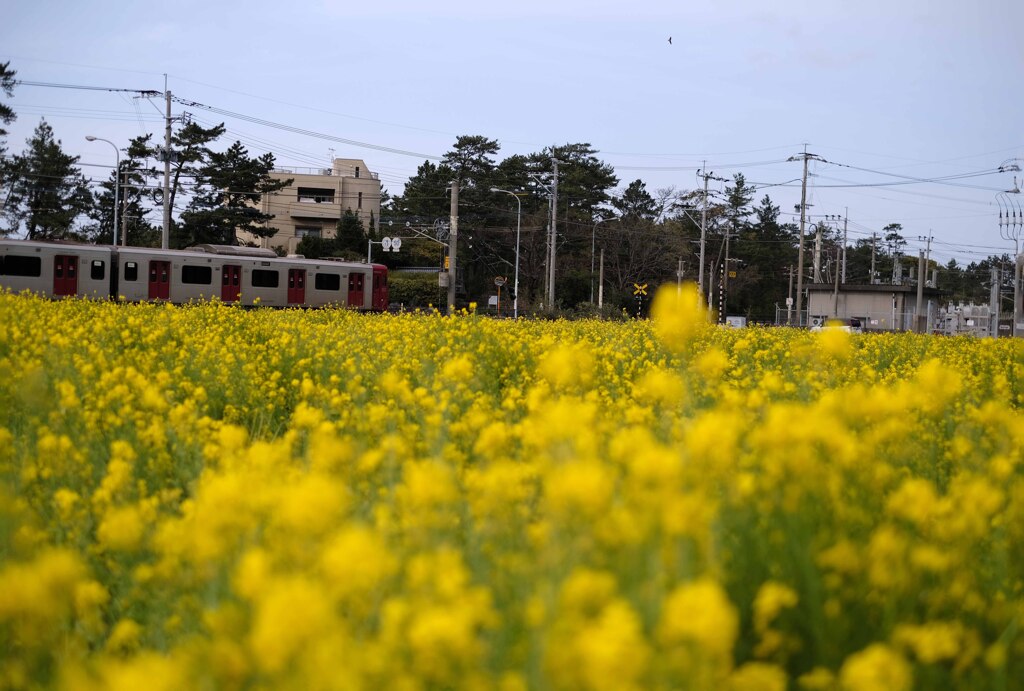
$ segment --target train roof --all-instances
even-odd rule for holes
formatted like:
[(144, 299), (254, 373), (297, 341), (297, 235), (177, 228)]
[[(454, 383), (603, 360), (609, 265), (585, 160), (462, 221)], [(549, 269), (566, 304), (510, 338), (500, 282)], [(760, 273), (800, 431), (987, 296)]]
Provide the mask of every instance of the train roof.
[(165, 249), (149, 247), (100, 245), (69, 241), (39, 241), (18, 239), (0, 238), (0, 247), (33, 249), (38, 250), (47, 249), (64, 248), (68, 251), (95, 252), (110, 255), (116, 251), (125, 255), (142, 255), (151, 257), (172, 256), (210, 259), (212, 255), (224, 257), (230, 256), (268, 262), (305, 265), (334, 266), (347, 269), (358, 269), (387, 270), (386, 265), (347, 260), (336, 257), (309, 258), (300, 255), (278, 256), (272, 249), (226, 245), (204, 244), (194, 245), (184, 249)]
[(42, 241), (7, 238), (0, 238), (0, 245), (38, 249), (58, 247), (64, 247), (70, 249), (76, 249), (88, 251), (97, 251), (109, 253), (114, 249), (109, 245), (98, 245), (73, 241), (62, 240), (48, 241)]
[(266, 258), (279, 258), (277, 254), (272, 250), (265, 248), (229, 245), (205, 244), (196, 244), (185, 249), (190, 250), (197, 250), (213, 254), (257, 257)]

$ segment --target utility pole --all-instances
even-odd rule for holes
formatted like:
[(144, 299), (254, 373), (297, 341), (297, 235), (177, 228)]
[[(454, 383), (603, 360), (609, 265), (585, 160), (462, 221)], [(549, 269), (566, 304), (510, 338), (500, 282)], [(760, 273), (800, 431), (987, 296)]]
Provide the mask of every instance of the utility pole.
[[(703, 197), (701, 221), (701, 238), (700, 243), (699, 276), (698, 285), (700, 294), (704, 296), (704, 278), (706, 235), (708, 203), (708, 181), (711, 179), (724, 182), (724, 178), (714, 176), (714, 174), (706, 171), (706, 159), (702, 167), (696, 174), (704, 180)], [(710, 305), (710, 295), (708, 298)]]
[(127, 222), (128, 220), (126, 210), (126, 201), (122, 198), (120, 207), (121, 211), (120, 221), (121, 225), (121, 234), (120, 238), (122, 246), (127, 246), (126, 236), (127, 232)]
[(456, 257), (457, 253), (459, 180), (455, 179), (451, 183), (450, 223), (449, 242), (449, 276), (447, 301), (448, 305), (448, 314), (454, 313), (456, 294), (456, 280), (457, 270)]
[(914, 309), (913, 316), (915, 332), (921, 334), (925, 332), (925, 322), (922, 318), (921, 311), (925, 305), (925, 250), (918, 250), (918, 305)]
[(838, 308), (839, 293), (840, 277), (840, 272), (836, 271), (835, 277), (834, 288), (833, 300), (834, 306), (834, 310), (833, 310), (835, 318), (839, 319)]
[(604, 273), (604, 248), (602, 248), (600, 252), (600, 266), (599, 273), (598, 296), (598, 307), (600, 310), (603, 306), (603, 295)]
[(813, 278), (815, 283), (822, 283), (821, 272), (821, 254), (823, 230), (820, 222), (814, 224), (815, 230), (815, 245), (813, 261)]
[(556, 228), (558, 189), (558, 167), (559, 161), (553, 156), (551, 160), (553, 168), (552, 200), (551, 209), (549, 239), (548, 293), (547, 300), (550, 309), (554, 309), (555, 305), (555, 276), (556, 246), (557, 232)]
[(171, 125), (172, 121), (171, 110), (171, 93), (166, 87), (166, 74), (165, 76), (165, 101), (166, 111), (165, 126), (164, 169), (163, 204), (162, 249), (168, 249), (171, 216), (170, 199), (170, 176), (171, 154)]
[(844, 210), (844, 216), (843, 239), (841, 279), (843, 284), (847, 283), (846, 271), (847, 263), (847, 235), (848, 213), (848, 206)]
[(798, 258), (798, 267), (796, 305), (796, 310), (798, 325), (802, 322), (802, 303), (804, 238), (806, 215), (806, 194), (808, 171), (808, 161), (812, 159), (823, 162), (828, 162), (816, 155), (808, 153), (805, 144), (804, 151), (801, 155), (789, 157), (788, 161), (803, 160), (803, 169), (800, 210), (800, 231)]
[(870, 284), (875, 284), (876, 278), (876, 233), (873, 232), (871, 239), (872, 254), (871, 255), (871, 271), (869, 281)]
[(1001, 279), (999, 267), (994, 266), (991, 270), (990, 307), (991, 333), (992, 337), (998, 338), (999, 334), (999, 321), (1000, 311), (1001, 289), (1000, 283)]

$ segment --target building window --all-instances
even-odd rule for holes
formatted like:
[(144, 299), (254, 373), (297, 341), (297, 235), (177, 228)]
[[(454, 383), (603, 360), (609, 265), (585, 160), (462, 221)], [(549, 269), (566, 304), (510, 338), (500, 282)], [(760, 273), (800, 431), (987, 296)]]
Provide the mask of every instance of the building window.
[(11, 276), (37, 277), (41, 276), (41, 257), (13, 255), (7, 255), (3, 263), (3, 274)]
[(355, 168), (355, 177), (358, 178), (360, 177), (360, 168), (361, 167), (357, 166)]
[(313, 284), (317, 291), (341, 291), (341, 276), (336, 273), (317, 273), (313, 279)]
[(357, 201), (357, 207), (358, 209), (362, 209), (362, 205), (363, 193), (359, 191)]
[(193, 266), (187, 265), (182, 267), (182, 283), (187, 284), (195, 284), (208, 285), (212, 283), (212, 268), (208, 266)]
[(322, 188), (298, 187), (297, 190), (298, 202), (321, 203), (334, 203), (334, 189)]
[(127, 281), (136, 281), (138, 278), (138, 264), (135, 262), (126, 262), (124, 272), (124, 279)]
[(253, 269), (252, 274), (252, 286), (262, 288), (276, 288), (279, 284), (279, 272), (275, 270)]
[(296, 226), (295, 231), (295, 236), (300, 239), (307, 237), (320, 238), (322, 235), (322, 229), (318, 226)]

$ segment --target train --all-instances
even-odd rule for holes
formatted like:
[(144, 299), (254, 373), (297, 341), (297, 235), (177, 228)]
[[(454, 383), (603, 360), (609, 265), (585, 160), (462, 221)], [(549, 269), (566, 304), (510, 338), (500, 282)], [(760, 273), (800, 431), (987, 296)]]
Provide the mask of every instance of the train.
[(370, 312), (387, 311), (389, 294), (387, 267), (378, 264), (306, 258), (298, 255), (279, 257), (270, 249), (225, 245), (202, 244), (178, 250), (0, 239), (0, 286), (15, 292), (27, 291), (53, 298), (76, 297), (140, 302), (161, 301), (178, 304), (213, 299), (244, 306), (293, 307), (320, 307), (337, 306)]

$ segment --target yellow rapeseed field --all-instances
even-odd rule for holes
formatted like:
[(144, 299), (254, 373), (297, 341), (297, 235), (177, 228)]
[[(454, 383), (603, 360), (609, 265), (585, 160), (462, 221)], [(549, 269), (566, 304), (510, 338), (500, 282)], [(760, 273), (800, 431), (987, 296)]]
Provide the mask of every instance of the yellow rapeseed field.
[(709, 326), (693, 287), (658, 294), (651, 321), (498, 321), (470, 314), (361, 315), (346, 311), (248, 310), (212, 303), (180, 307), (0, 295), (0, 687), (88, 689), (830, 689), (1024, 689), (1024, 345), (1021, 341), (770, 329), (727, 330)]

